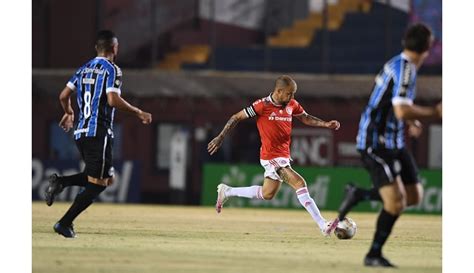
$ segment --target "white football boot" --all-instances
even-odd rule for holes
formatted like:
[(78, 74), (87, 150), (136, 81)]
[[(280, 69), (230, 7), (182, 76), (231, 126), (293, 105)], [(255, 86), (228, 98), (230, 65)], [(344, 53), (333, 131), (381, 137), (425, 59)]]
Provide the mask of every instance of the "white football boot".
[(223, 205), (228, 199), (228, 198), (225, 194), (225, 193), (230, 187), (222, 183), (217, 186), (217, 194), (216, 209), (217, 213), (220, 213), (222, 209)]
[(335, 219), (330, 221), (325, 222), (327, 223), (326, 224), (325, 228), (321, 230), (322, 234), (326, 237), (330, 237), (331, 233), (335, 230), (339, 222), (338, 218)]

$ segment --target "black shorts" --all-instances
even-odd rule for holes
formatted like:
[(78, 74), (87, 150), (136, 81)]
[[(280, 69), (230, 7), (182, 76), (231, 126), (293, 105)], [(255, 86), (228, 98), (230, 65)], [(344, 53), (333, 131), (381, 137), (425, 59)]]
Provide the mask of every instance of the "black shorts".
[(85, 173), (89, 176), (99, 179), (109, 178), (113, 176), (114, 172), (114, 169), (112, 165), (112, 155), (113, 139), (109, 134), (104, 136), (90, 137), (85, 137), (83, 136), (77, 140), (76, 139), (76, 144), (83, 159), (85, 163)]
[(358, 150), (361, 154), (362, 160), (365, 167), (368, 171), (371, 177), (371, 179), (375, 188), (379, 188), (385, 185), (392, 183), (399, 174), (404, 185), (419, 183), (419, 170), (413, 157), (409, 151), (404, 148), (395, 150), (389, 149), (381, 149), (373, 150), (370, 148), (366, 150)]

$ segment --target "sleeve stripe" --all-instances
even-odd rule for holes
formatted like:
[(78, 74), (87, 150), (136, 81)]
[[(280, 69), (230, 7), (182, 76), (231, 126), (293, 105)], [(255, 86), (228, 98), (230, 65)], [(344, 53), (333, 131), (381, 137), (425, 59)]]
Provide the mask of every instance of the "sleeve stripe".
[(392, 105), (412, 105), (413, 103), (413, 101), (409, 98), (397, 96), (397, 97), (392, 98)]
[(404, 62), (403, 66), (402, 85), (408, 85), (410, 81), (411, 68), (409, 63), (408, 62)]
[(252, 107), (251, 106), (244, 109), (248, 117), (252, 117), (256, 116), (256, 114)]
[(398, 78), (398, 82), (396, 91), (395, 95), (400, 95), (405, 96), (411, 79), (411, 67), (408, 61), (402, 59), (402, 63), (400, 65), (399, 73)]
[(242, 109), (244, 110), (244, 114), (245, 113), (247, 118), (248, 118), (250, 117), (249, 113), (248, 113), (246, 108)]
[(109, 61), (107, 61), (107, 64), (113, 69), (107, 69), (108, 76), (107, 80), (106, 85), (109, 88), (113, 87), (116, 79), (117, 73), (115, 66)]
[(256, 116), (256, 114), (252, 106), (251, 106), (247, 108), (249, 109), (248, 110), (252, 117)]
[(76, 86), (71, 82), (69, 81), (66, 85), (67, 87), (74, 91), (76, 90)]
[(249, 115), (249, 117), (254, 117), (255, 115), (251, 108), (249, 107), (246, 108), (246, 109)]
[(121, 90), (118, 88), (113, 87), (109, 87), (107, 88), (106, 89), (106, 93), (113, 92), (120, 94), (121, 94)]
[(255, 115), (256, 117), (257, 114), (253, 106), (250, 106), (250, 107), (252, 111)]

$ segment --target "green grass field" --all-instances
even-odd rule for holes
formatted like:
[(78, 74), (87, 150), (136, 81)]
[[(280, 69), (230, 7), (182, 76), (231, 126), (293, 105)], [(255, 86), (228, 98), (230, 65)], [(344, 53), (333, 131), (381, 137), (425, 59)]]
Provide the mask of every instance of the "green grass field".
[[(361, 263), (368, 249), (374, 230), (376, 214), (353, 213), (349, 215), (358, 224), (358, 232), (352, 240), (338, 240), (334, 235), (330, 238), (323, 237), (305, 210), (246, 209), (226, 208), (218, 216), (213, 207), (190, 207), (94, 204), (76, 220), (75, 227), (78, 237), (74, 239), (66, 239), (54, 233), (52, 227), (69, 206), (69, 203), (55, 203), (51, 208), (42, 203), (33, 202), (32, 217), (33, 272), (63, 273), (124, 272), (270, 272), (275, 273), (306, 272), (405, 272), (441, 272), (442, 258), (441, 228), (442, 221), (440, 216), (403, 215), (399, 220), (384, 250), (387, 257), (398, 266), (399, 270), (366, 268)], [(335, 218), (336, 212), (322, 211), (326, 218)]]

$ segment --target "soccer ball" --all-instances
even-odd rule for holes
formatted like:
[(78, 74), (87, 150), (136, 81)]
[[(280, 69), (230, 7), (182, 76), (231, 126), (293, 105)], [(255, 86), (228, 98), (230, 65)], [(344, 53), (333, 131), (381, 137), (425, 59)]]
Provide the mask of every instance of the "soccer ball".
[(341, 221), (340, 221), (334, 231), (334, 233), (338, 239), (349, 239), (353, 238), (356, 233), (357, 229), (357, 225), (356, 224), (351, 218), (346, 217)]

